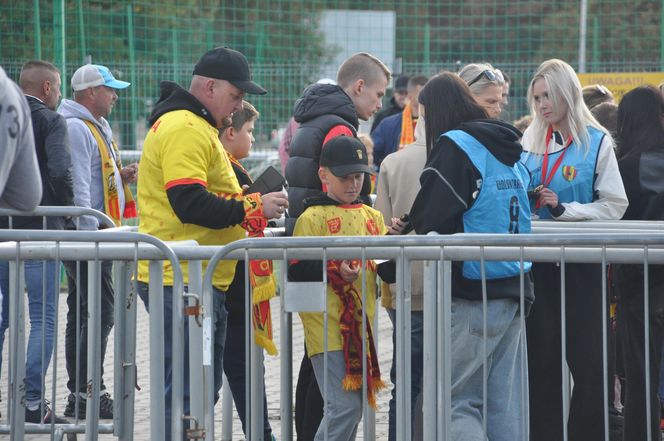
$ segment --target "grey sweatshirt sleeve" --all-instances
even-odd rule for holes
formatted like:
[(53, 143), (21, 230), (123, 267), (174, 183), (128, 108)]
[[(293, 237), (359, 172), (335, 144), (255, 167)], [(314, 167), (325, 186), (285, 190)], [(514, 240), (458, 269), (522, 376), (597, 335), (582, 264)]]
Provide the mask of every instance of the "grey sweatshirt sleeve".
[(14, 149), (13, 162), (4, 182), (4, 190), (0, 189), (0, 207), (27, 211), (33, 209), (40, 203), (42, 195), (42, 187), (39, 168), (35, 151), (33, 130), (28, 105), (20, 90), (18, 96), (12, 97), (10, 102), (2, 101), (0, 111), (0, 118), (9, 119), (9, 125), (0, 135), (3, 144), (0, 156), (5, 159), (11, 156), (6, 149)]
[[(94, 143), (94, 139), (90, 131), (83, 122), (75, 118), (69, 118), (67, 121), (71, 151), (72, 163), (72, 173), (74, 192), (74, 205), (81, 207), (93, 208), (91, 202), (91, 173), (92, 158), (95, 151), (99, 149)], [(80, 216), (78, 228), (84, 230), (97, 230), (99, 226), (97, 219), (91, 216)]]

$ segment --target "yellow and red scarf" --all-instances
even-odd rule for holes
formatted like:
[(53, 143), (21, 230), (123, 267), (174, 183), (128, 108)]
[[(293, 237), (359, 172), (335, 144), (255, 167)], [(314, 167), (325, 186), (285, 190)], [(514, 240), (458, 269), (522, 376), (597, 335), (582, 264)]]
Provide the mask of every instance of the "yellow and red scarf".
[[(340, 300), (343, 306), (340, 318), (340, 327), (343, 343), (343, 350), (346, 373), (342, 381), (342, 385), (345, 390), (359, 390), (362, 386), (362, 332), (361, 328), (362, 320), (362, 297), (355, 288), (352, 282), (347, 282), (340, 276), (340, 270), (341, 260), (328, 261), (327, 273), (328, 277), (328, 282)], [(375, 409), (377, 408), (376, 399), (376, 393), (386, 386), (382, 380), (371, 326), (367, 319), (365, 322), (367, 334), (367, 351), (366, 357), (367, 369), (367, 395), (370, 406)], [(354, 262), (357, 266), (360, 262)]]
[(414, 132), (414, 127), (412, 109), (411, 104), (407, 104), (404, 108), (402, 115), (402, 119), (401, 132), (399, 144), (398, 149), (401, 149), (415, 141)]
[[(271, 355), (277, 355), (278, 352), (273, 340), (270, 303), (270, 299), (276, 296), (276, 283), (274, 278), (272, 261), (265, 259), (249, 260), (249, 279), (252, 292), (252, 323), (254, 330), (255, 342), (262, 347)], [(267, 226), (267, 220), (264, 216), (261, 196), (258, 192), (244, 196), (245, 218), (241, 225), (247, 232), (250, 238), (264, 237), (264, 230)], [(234, 156), (228, 153), (229, 160), (239, 167), (243, 172), (249, 176), (245, 169)]]
[[(82, 120), (91, 132), (97, 143), (100, 154), (102, 166), (102, 173), (104, 196), (104, 208), (107, 215), (112, 218), (116, 226), (120, 226), (122, 219), (132, 218), (137, 216), (137, 210), (136, 203), (130, 190), (127, 184), (123, 183), (123, 188), (125, 200), (125, 206), (122, 215), (120, 212), (118, 191), (114, 174), (117, 166), (118, 173), (122, 169), (122, 165), (118, 148), (114, 141), (111, 141), (111, 147), (114, 152), (115, 159), (112, 158), (104, 140), (96, 126), (91, 122), (87, 120)], [(115, 168), (113, 164), (115, 161)]]

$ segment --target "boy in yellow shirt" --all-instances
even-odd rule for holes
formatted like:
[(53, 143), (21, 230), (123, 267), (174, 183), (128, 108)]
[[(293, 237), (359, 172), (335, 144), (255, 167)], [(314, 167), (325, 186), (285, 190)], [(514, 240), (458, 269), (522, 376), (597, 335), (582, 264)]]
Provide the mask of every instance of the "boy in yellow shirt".
[[(327, 264), (328, 359), (327, 366), (328, 386), (324, 391), (324, 322), (323, 313), (301, 313), (307, 352), (311, 360), (319, 387), (327, 402), (326, 414), (315, 436), (315, 440), (324, 440), (325, 418), (328, 425), (328, 439), (332, 441), (354, 441), (362, 411), (362, 364), (364, 359), (367, 364), (367, 377), (368, 401), (374, 408), (376, 392), (384, 387), (380, 374), (372, 327), (374, 311), (376, 264), (372, 261), (365, 261), (366, 287), (366, 304), (362, 305), (362, 285), (361, 260), (329, 260)], [(368, 164), (366, 147), (356, 137), (340, 136), (329, 140), (322, 149), (318, 174), (326, 194), (305, 199), (305, 212), (298, 218), (294, 231), (294, 236), (358, 236), (386, 234), (387, 228), (381, 213), (358, 200), (366, 174), (373, 173)], [(321, 281), (323, 268), (321, 261), (294, 261), (289, 268), (289, 278), (293, 281)], [(367, 312), (365, 322), (368, 354), (362, 354), (362, 334), (363, 312)]]

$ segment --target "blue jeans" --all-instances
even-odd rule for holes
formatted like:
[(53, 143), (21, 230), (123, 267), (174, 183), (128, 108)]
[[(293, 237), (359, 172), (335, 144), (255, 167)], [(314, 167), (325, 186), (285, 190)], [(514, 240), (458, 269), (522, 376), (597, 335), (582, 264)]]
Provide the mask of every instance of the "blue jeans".
[[(423, 311), (411, 311), (411, 318), (411, 414), (412, 424), (411, 428), (414, 427), (416, 418), (415, 416), (417, 399), (422, 389), (423, 361)], [(385, 308), (393, 326), (392, 338), (393, 346), (393, 359), (390, 374), (390, 380), (394, 386), (391, 392), (391, 398), (389, 402), (389, 415), (388, 440), (392, 441), (396, 440), (396, 362), (397, 355), (396, 350), (396, 310), (391, 308)]]
[[(165, 391), (165, 428), (166, 440), (171, 440), (172, 388), (172, 361), (173, 357), (172, 350), (172, 308), (173, 286), (164, 286), (164, 369)], [(225, 307), (225, 292), (213, 288), (214, 298), (214, 316), (215, 320), (214, 329), (214, 384), (221, 386), (221, 368), (216, 364), (223, 362), (224, 345), (226, 333), (226, 323), (227, 313)], [(189, 362), (188, 325), (185, 319), (184, 358), (184, 387), (183, 408), (185, 415), (190, 413)], [(144, 303), (149, 314), (149, 284), (138, 281), (137, 286), (139, 296)]]
[[(43, 400), (42, 381), (46, 374), (52, 355), (54, 342), (57, 289), (55, 283), (55, 261), (26, 261), (24, 266), (25, 278), (29, 304), (30, 329), (27, 346), (25, 383), (26, 389), (26, 400), (28, 404), (35, 404)], [(9, 262), (0, 260), (0, 288), (4, 294), (2, 298), (2, 317), (0, 325), (0, 365), (1, 367), (5, 332), (9, 326)], [(45, 282), (45, 293), (44, 288), (43, 282)], [(44, 356), (42, 361), (42, 351)]]
[[(527, 441), (527, 434), (521, 432), (524, 417), (527, 421), (527, 396), (525, 401), (526, 407), (522, 406), (522, 390), (527, 387), (527, 370), (522, 371), (521, 329), (519, 321), (519, 306), (517, 301), (509, 299), (491, 300), (487, 302), (487, 408), (483, 409), (483, 365), (484, 361), (483, 328), (483, 305), (481, 301), (472, 301), (454, 298), (452, 302), (451, 320), (452, 388), (452, 440), (465, 441), (483, 441), (487, 439), (494, 441)], [(484, 433), (482, 423), (485, 417), (487, 421), (487, 434)]]

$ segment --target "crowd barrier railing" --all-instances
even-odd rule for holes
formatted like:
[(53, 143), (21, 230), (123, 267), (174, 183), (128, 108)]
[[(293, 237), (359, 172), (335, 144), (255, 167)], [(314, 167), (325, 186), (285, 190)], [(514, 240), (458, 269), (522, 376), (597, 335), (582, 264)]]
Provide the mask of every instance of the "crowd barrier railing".
[[(396, 327), (397, 361), (397, 440), (408, 440), (411, 435), (411, 413), (410, 380), (410, 321), (411, 297), (409, 264), (413, 261), (425, 261), (424, 324), (424, 380), (423, 399), (425, 440), (451, 439), (451, 371), (450, 334), (452, 291), (451, 281), (452, 261), (480, 261), (482, 267), (489, 261), (520, 261), (521, 271), (520, 315), (521, 337), (525, 341), (525, 328), (523, 280), (523, 262), (554, 262), (564, 266), (570, 263), (599, 263), (603, 268), (612, 263), (649, 264), (664, 264), (664, 236), (661, 223), (629, 223), (618, 233), (621, 223), (556, 224), (558, 228), (575, 232), (568, 234), (550, 232), (551, 226), (543, 222), (536, 226), (536, 235), (485, 235), (463, 234), (448, 236), (276, 238), (247, 239), (225, 246), (211, 259), (203, 283), (203, 304), (212, 302), (211, 274), (221, 259), (270, 259), (280, 261), (281, 269), (279, 276), (281, 332), (281, 439), (292, 439), (292, 417), (291, 410), (292, 379), (291, 314), (298, 311), (298, 306), (289, 306), (298, 290), (292, 288), (298, 283), (286, 281), (286, 263), (291, 259), (313, 259), (327, 261), (331, 259), (360, 259), (363, 266), (368, 259), (395, 259), (397, 264), (397, 323)], [(253, 441), (262, 439), (262, 371), (254, 368), (250, 373), (251, 383), (248, 413), (251, 417), (247, 437)], [(208, 401), (201, 417), (205, 421), (206, 439), (214, 439), (213, 407)], [(527, 396), (523, 387), (522, 401), (524, 413), (520, 419), (522, 439), (528, 439)], [(365, 439), (373, 439), (375, 432), (366, 405), (363, 427)], [(262, 351), (254, 343), (247, 366), (262, 366)], [(304, 288), (310, 297), (325, 296), (324, 282), (317, 286), (309, 285)], [(607, 375), (606, 321), (603, 322), (604, 377)], [(486, 330), (486, 287), (483, 294), (484, 326)], [(561, 390), (564, 402), (569, 403), (569, 388)], [(608, 427), (608, 408), (605, 407), (604, 425)], [(249, 329), (248, 341), (253, 341), (253, 330)], [(604, 276), (602, 284), (603, 294), (607, 289)], [(561, 366), (561, 375), (566, 375), (565, 366)], [(606, 396), (608, 382), (604, 381), (604, 392)], [(564, 303), (565, 293), (563, 288), (561, 298)], [(607, 308), (606, 295), (602, 308)], [(204, 351), (212, 351), (208, 344)], [(362, 394), (366, 397), (366, 383)], [(482, 424), (486, 432), (486, 418)], [(247, 303), (251, 295), (246, 292)]]
[[(52, 438), (61, 439), (64, 434), (84, 433), (87, 440), (97, 439), (98, 433), (112, 433), (120, 439), (133, 439), (134, 393), (136, 382), (135, 348), (136, 342), (136, 291), (132, 287), (132, 279), (138, 259), (151, 260), (150, 292), (157, 299), (163, 299), (163, 287), (161, 283), (162, 261), (169, 261), (174, 271), (173, 354), (173, 410), (176, 415), (182, 415), (184, 328), (182, 316), (184, 292), (179, 261), (171, 247), (152, 236), (124, 231), (125, 227), (112, 229), (113, 223), (107, 216), (94, 210), (77, 207), (40, 207), (32, 212), (19, 212), (12, 210), (0, 210), (0, 216), (43, 216), (46, 226), (46, 217), (92, 215), (108, 228), (102, 231), (0, 230), (0, 260), (10, 261), (9, 324), (10, 343), (8, 364), (9, 370), (8, 425), (0, 425), (0, 433), (9, 433), (12, 440), (21, 440), (28, 433), (50, 433)], [(76, 423), (72, 424), (25, 424), (25, 357), (23, 264), (25, 260), (54, 260), (58, 269), (63, 261), (88, 261), (88, 290), (97, 294), (88, 296), (89, 308), (89, 324), (87, 338), (87, 397), (98, 397), (100, 393), (100, 338), (101, 332), (100, 305), (101, 261), (115, 261), (115, 300), (114, 317), (114, 418), (111, 424), (99, 424), (99, 399), (87, 399), (85, 424)], [(151, 383), (150, 392), (151, 434), (157, 439), (164, 439), (164, 367), (163, 302), (156, 301), (151, 305), (150, 326), (150, 355)], [(59, 341), (56, 313), (52, 369), (51, 402), (56, 413), (57, 346)], [(183, 429), (182, 418), (176, 418), (172, 425), (173, 433), (181, 434)], [(55, 282), (60, 285), (58, 272)]]
[[(0, 260), (12, 260), (11, 321), (9, 425), (0, 425), (0, 433), (9, 433), (12, 439), (22, 439), (26, 433), (49, 433), (58, 440), (65, 433), (86, 433), (86, 439), (96, 439), (98, 433), (113, 433), (120, 439), (134, 439), (133, 410), (135, 378), (135, 292), (131, 292), (131, 276), (139, 259), (150, 260), (150, 299), (163, 299), (161, 260), (169, 260), (175, 271), (173, 298), (173, 414), (183, 416), (172, 420), (171, 433), (173, 440), (185, 434), (193, 438), (215, 439), (212, 377), (213, 347), (210, 343), (212, 325), (212, 272), (220, 260), (265, 258), (281, 262), (278, 280), (280, 293), (281, 415), (281, 439), (292, 440), (292, 313), (303, 310), (302, 295), (318, 294), (319, 303), (324, 306), (325, 282), (304, 286), (286, 279), (287, 263), (290, 259), (360, 259), (363, 267), (369, 259), (394, 259), (397, 263), (397, 439), (406, 440), (411, 438), (411, 423), (410, 370), (410, 320), (411, 296), (409, 266), (412, 261), (425, 261), (424, 326), (425, 349), (424, 382), (428, 387), (423, 388), (424, 440), (449, 439), (451, 385), (450, 320), (452, 262), (470, 260), (485, 262), (499, 260), (568, 263), (599, 263), (664, 264), (664, 236), (661, 223), (549, 223), (535, 222), (533, 235), (473, 235), (331, 238), (279, 238), (247, 239), (222, 247), (200, 247), (190, 243), (176, 245), (164, 243), (150, 236), (111, 228), (101, 232), (12, 230), (0, 231), (0, 253)], [(25, 425), (21, 386), (24, 379), (25, 337), (19, 325), (23, 318), (20, 276), (22, 262), (29, 259), (89, 261), (91, 290), (99, 291), (99, 263), (104, 260), (116, 261), (116, 304), (129, 306), (115, 309), (115, 360), (114, 376), (116, 407), (112, 424), (100, 424), (95, 400), (88, 400), (85, 425)], [(158, 301), (150, 305), (150, 431), (152, 439), (164, 439), (163, 304)], [(262, 440), (262, 350), (253, 343), (250, 295), (245, 295), (248, 351), (248, 440)], [(99, 339), (99, 304), (91, 299), (91, 321), (97, 325), (88, 329), (90, 397), (99, 392), (99, 348), (90, 344)], [(183, 374), (184, 330), (185, 316), (189, 325), (190, 365), (191, 405), (190, 415), (184, 415), (182, 401), (184, 378)], [(364, 439), (376, 439), (373, 413), (365, 405), (363, 423)], [(185, 293), (179, 262), (189, 260), (190, 279)], [(194, 315), (184, 316), (185, 297), (190, 306), (201, 306)], [(606, 327), (604, 322), (604, 373), (606, 377)], [(522, 433), (527, 433), (527, 418), (522, 415)], [(200, 261), (211, 259), (204, 275)], [(362, 293), (366, 301), (366, 285), (372, 282), (364, 278)], [(569, 388), (563, 388), (564, 401), (569, 403)], [(51, 215), (67, 215), (56, 209)], [(366, 402), (367, 389), (363, 384), (363, 396)], [(486, 324), (486, 301), (484, 297), (484, 320)], [(604, 425), (609, 426), (606, 408)]]

